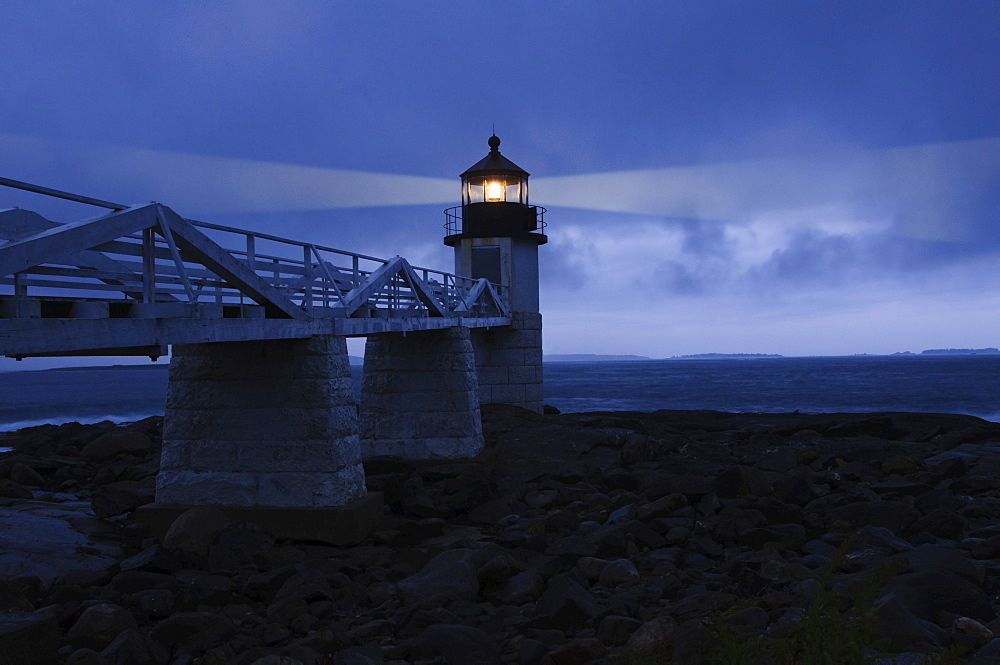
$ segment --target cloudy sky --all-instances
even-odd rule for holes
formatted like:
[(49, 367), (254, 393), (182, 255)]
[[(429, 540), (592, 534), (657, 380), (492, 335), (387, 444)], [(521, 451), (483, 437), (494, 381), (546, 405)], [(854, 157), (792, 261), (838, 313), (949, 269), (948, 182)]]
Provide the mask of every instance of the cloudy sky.
[[(451, 269), (451, 251), (441, 244), (443, 209), (458, 202), (458, 174), (485, 155), (494, 125), (505, 155), (532, 173), (532, 202), (547, 206), (550, 242), (540, 250), (546, 352), (639, 354), (660, 357), (710, 351), (826, 355), (1000, 345), (1000, 4), (994, 0), (945, 2), (564, 2), (487, 4), (466, 2), (94, 2), (13, 0), (4, 4), (0, 50), (0, 175), (125, 203), (159, 200), (187, 217), (264, 231), (380, 256), (403, 255), (416, 264)], [(67, 222), (95, 213), (0, 188), (0, 208), (19, 205)]]

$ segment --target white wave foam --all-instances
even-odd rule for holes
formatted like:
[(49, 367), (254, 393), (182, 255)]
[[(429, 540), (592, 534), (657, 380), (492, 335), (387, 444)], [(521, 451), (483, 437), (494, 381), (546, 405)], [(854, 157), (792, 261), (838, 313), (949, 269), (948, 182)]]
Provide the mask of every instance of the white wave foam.
[(118, 424), (138, 421), (153, 416), (162, 416), (163, 412), (136, 412), (138, 413), (110, 414), (61, 415), (46, 418), (14, 421), (0, 421), (0, 432), (10, 432), (25, 428), (50, 424), (61, 424), (75, 421), (85, 424), (91, 424), (106, 421), (110, 421)]

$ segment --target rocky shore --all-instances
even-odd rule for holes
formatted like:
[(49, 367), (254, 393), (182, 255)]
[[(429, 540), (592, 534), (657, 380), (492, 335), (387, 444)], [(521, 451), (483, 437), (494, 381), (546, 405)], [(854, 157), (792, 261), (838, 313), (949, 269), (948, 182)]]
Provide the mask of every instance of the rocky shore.
[(147, 537), (132, 518), (135, 508), (151, 501), (158, 466), (160, 418), (122, 426), (69, 424), (29, 428), (0, 438), (13, 451), (0, 456), (0, 664), (71, 663), (78, 665), (357, 665), (414, 663), (560, 665), (859, 663), (1000, 663), (1000, 425), (966, 416), (934, 414), (738, 414), (680, 411), (538, 415), (511, 407), (483, 409), (487, 448), (476, 460), (413, 462), (384, 458), (365, 462), (369, 490), (384, 493), (386, 518), (364, 542), (349, 548), (279, 540), (253, 525), (230, 522), (220, 511), (200, 507), (183, 515), (160, 544)]

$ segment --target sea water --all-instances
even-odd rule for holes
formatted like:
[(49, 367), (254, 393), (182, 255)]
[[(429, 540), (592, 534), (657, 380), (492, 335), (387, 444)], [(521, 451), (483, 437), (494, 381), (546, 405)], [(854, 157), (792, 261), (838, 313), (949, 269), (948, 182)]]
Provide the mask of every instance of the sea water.
[[(545, 402), (564, 412), (610, 410), (706, 409), (737, 412), (846, 412), (903, 411), (962, 413), (1000, 422), (1000, 355), (996, 356), (866, 356), (802, 358), (678, 359), (618, 362), (550, 362), (544, 364)], [(0, 373), (0, 432), (46, 423), (111, 421), (124, 422), (163, 414), (167, 375), (164, 365), (132, 369), (78, 369)], [(361, 369), (354, 366), (355, 389), (359, 389)]]

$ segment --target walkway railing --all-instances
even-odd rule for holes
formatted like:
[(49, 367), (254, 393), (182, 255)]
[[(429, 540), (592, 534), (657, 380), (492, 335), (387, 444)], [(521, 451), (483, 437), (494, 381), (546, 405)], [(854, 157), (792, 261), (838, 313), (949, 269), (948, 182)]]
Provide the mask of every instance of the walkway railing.
[[(106, 208), (113, 211), (103, 217), (67, 225), (56, 224), (30, 211), (15, 209), (0, 211), (0, 297), (7, 305), (0, 316), (88, 317), (86, 302), (107, 302), (108, 312), (90, 306), (93, 317), (137, 316), (132, 305), (153, 306), (151, 312), (190, 311), (191, 306), (217, 306), (223, 318), (299, 316), (296, 308), (307, 318), (459, 316), (507, 316), (506, 295), (499, 286), (432, 269), (411, 266), (401, 257), (386, 259), (252, 231), (185, 219), (160, 204), (131, 207), (2, 178), (2, 185)], [(95, 242), (85, 247), (62, 239), (87, 232)], [(39, 311), (17, 309), (15, 301), (32, 299)], [(41, 260), (17, 263), (26, 251)], [(131, 229), (125, 233), (113, 233), (114, 228)]]

